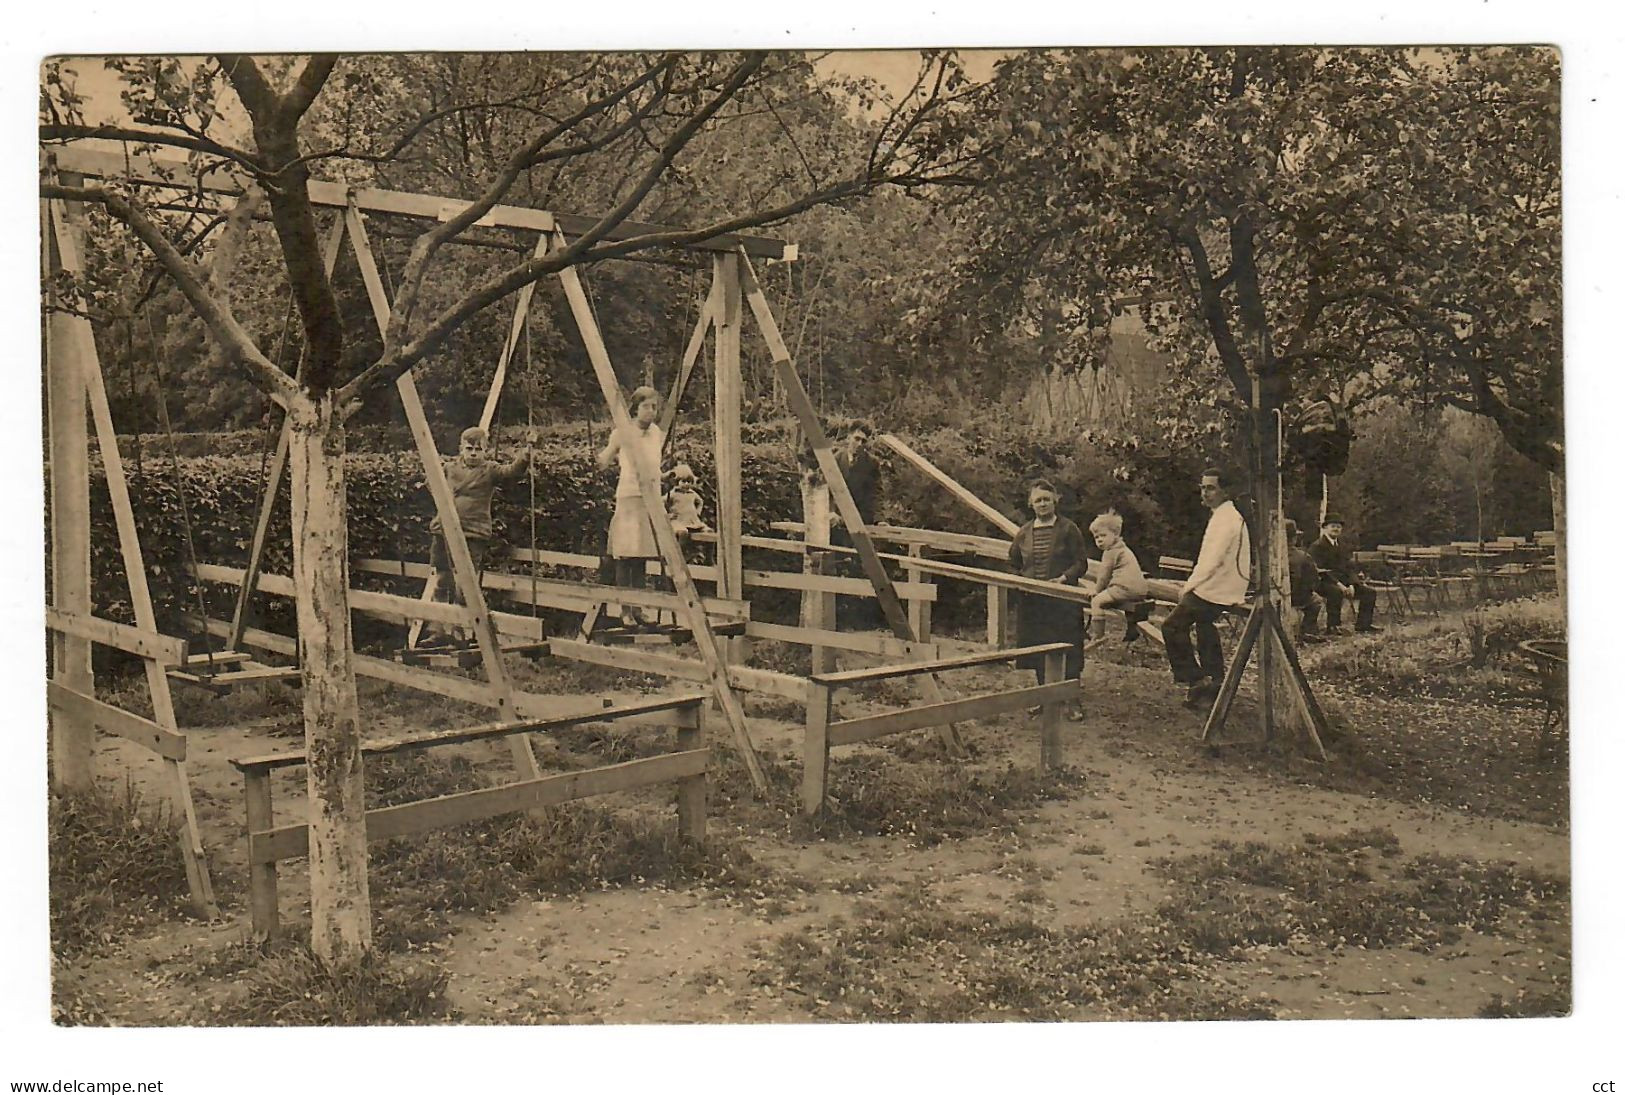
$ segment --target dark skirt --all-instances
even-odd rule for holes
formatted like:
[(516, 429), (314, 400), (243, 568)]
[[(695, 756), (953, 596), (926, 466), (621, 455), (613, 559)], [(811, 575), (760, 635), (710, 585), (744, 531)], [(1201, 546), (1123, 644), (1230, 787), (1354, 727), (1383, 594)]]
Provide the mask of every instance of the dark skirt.
[[(1016, 622), (1017, 642), (1020, 647), (1060, 642), (1071, 644), (1072, 649), (1066, 653), (1065, 675), (1068, 680), (1081, 677), (1084, 637), (1083, 608), (1080, 604), (1055, 598), (1021, 594), (1016, 597)], [(1017, 660), (1018, 668), (1032, 670), (1042, 678), (1043, 656), (1025, 656)]]

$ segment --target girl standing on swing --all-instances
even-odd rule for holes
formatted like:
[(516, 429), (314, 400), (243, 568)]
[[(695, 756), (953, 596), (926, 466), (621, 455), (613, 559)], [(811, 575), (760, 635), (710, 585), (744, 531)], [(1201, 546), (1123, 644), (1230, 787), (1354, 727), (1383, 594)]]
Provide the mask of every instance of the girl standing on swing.
[[(660, 499), (647, 500), (642, 497), (633, 460), (636, 453), (644, 460), (658, 483), (663, 434), (656, 422), (661, 406), (660, 396), (652, 387), (640, 386), (632, 392), (628, 402), (632, 425), (626, 437), (617, 429), (597, 456), (597, 465), (604, 470), (619, 458), (619, 475), (615, 495), (615, 507), (608, 534), (608, 553), (614, 561), (616, 584), (628, 588), (643, 588), (646, 583), (646, 560), (658, 557), (651, 520), (651, 512), (660, 510)], [(654, 623), (654, 613), (637, 613), (632, 606), (622, 604), (620, 618), (624, 627), (635, 628)]]

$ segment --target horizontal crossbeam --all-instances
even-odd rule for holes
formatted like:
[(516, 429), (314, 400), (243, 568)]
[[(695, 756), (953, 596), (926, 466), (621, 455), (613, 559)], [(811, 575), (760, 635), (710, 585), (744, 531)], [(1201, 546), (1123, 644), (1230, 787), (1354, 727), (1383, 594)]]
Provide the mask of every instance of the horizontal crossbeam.
[[(141, 152), (114, 152), (82, 147), (58, 147), (41, 153), (48, 163), (53, 159), (57, 170), (93, 178), (127, 180), (142, 185), (237, 194), (245, 190), (244, 180), (225, 163), (198, 173), (184, 160)], [(466, 199), (372, 188), (353, 188), (340, 183), (311, 179), (307, 185), (311, 203), (316, 206), (345, 209), (352, 195), (358, 208), (365, 212), (436, 221), (448, 220), (468, 206)], [(551, 232), (559, 228), (574, 237), (598, 225), (598, 218), (587, 215), (551, 212), (510, 205), (496, 205), (476, 225), (532, 232)], [(773, 259), (786, 259), (788, 244), (773, 238), (728, 233), (701, 242), (679, 245), (682, 250), (736, 252), (742, 248), (750, 255)], [(603, 236), (605, 243), (684, 229), (634, 221), (622, 221)]]
[[(448, 730), (364, 742), (361, 749), (364, 756), (378, 756), (448, 745), (499, 739), (520, 733), (543, 732), (570, 728), (589, 723), (610, 722), (665, 712), (694, 711), (707, 699), (703, 693), (676, 696), (665, 696), (598, 709), (588, 709), (573, 714), (523, 718), (516, 721), (482, 724)], [(242, 771), (275, 769), (307, 764), (308, 754), (303, 750), (291, 750), (286, 752), (231, 759), (230, 764)], [(697, 725), (694, 719), (687, 719), (684, 725)]]
[[(630, 761), (620, 764), (538, 778), (367, 811), (366, 830), (368, 841), (385, 840), (517, 812), (558, 805), (573, 800), (703, 776), (709, 767), (709, 750), (702, 748)], [(308, 826), (297, 824), (249, 834), (249, 862), (255, 865), (302, 857), (308, 854)]]
[(1005, 662), (1025, 657), (1039, 658), (1049, 653), (1063, 653), (1074, 648), (1067, 643), (1051, 643), (1003, 650), (984, 651), (910, 664), (868, 667), (826, 674), (814, 675), (811, 679), (822, 686), (841, 687), (876, 681)]
[(1065, 681), (953, 700), (832, 723), (828, 727), (828, 743), (831, 747), (851, 744), (890, 734), (985, 718), (1012, 711), (1022, 711), (1034, 706), (1076, 699), (1079, 687), (1075, 681)]
[(93, 725), (104, 732), (130, 740), (169, 760), (185, 761), (187, 753), (187, 741), (184, 735), (167, 729), (152, 721), (52, 681), (47, 683), (48, 708), (65, 717)]
[(122, 650), (165, 666), (183, 665), (187, 658), (187, 642), (182, 639), (100, 618), (46, 607), (46, 629)]

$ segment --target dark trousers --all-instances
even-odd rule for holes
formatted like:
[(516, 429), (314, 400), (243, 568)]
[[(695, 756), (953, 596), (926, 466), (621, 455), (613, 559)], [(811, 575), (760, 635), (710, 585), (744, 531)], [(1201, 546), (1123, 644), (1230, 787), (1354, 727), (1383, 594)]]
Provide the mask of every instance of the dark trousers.
[(1315, 634), (1318, 630), (1319, 616), (1323, 600), (1311, 589), (1306, 597), (1300, 597), (1294, 586), (1293, 607), (1301, 612), (1301, 618), (1299, 628), (1300, 634)]
[[(439, 580), (435, 597), (437, 601), (461, 604), (463, 599), (454, 578), (450, 552), (442, 534), (436, 533), (431, 543), (430, 562), (435, 570)], [(483, 575), (492, 551), (492, 540), (477, 536), (467, 536), (466, 541), (470, 556), (477, 576)]]
[[(1227, 607), (1208, 602), (1188, 591), (1164, 621), (1162, 628), (1169, 663), (1175, 682), (1188, 685), (1197, 683), (1206, 678), (1218, 683), (1224, 676), (1224, 657), (1215, 622), (1224, 612)], [(1194, 650), (1192, 639), (1193, 629), (1195, 633)]]
[[(1319, 587), (1319, 592), (1326, 605), (1328, 627), (1334, 629), (1340, 626), (1342, 608), (1346, 598), (1337, 583), (1329, 578), (1324, 578)], [(1376, 600), (1376, 592), (1357, 580), (1352, 585), (1356, 602), (1356, 629), (1362, 630), (1371, 628)]]

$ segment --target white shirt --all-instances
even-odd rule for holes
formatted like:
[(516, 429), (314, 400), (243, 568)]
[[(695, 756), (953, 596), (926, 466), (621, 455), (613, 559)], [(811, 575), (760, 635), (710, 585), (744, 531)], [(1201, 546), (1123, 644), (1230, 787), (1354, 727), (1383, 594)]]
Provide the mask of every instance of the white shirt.
[(1245, 523), (1233, 503), (1228, 500), (1213, 510), (1206, 528), (1198, 557), (1191, 574), (1182, 587), (1182, 592), (1190, 592), (1212, 604), (1232, 605), (1244, 602), (1250, 577), (1250, 541)]
[(653, 474), (658, 478), (663, 437), (662, 431), (658, 425), (651, 424), (647, 430), (638, 430), (635, 424), (630, 430), (620, 435), (619, 460), (619, 478), (615, 494), (615, 498), (636, 497), (641, 495), (633, 462), (633, 449), (641, 450)]

